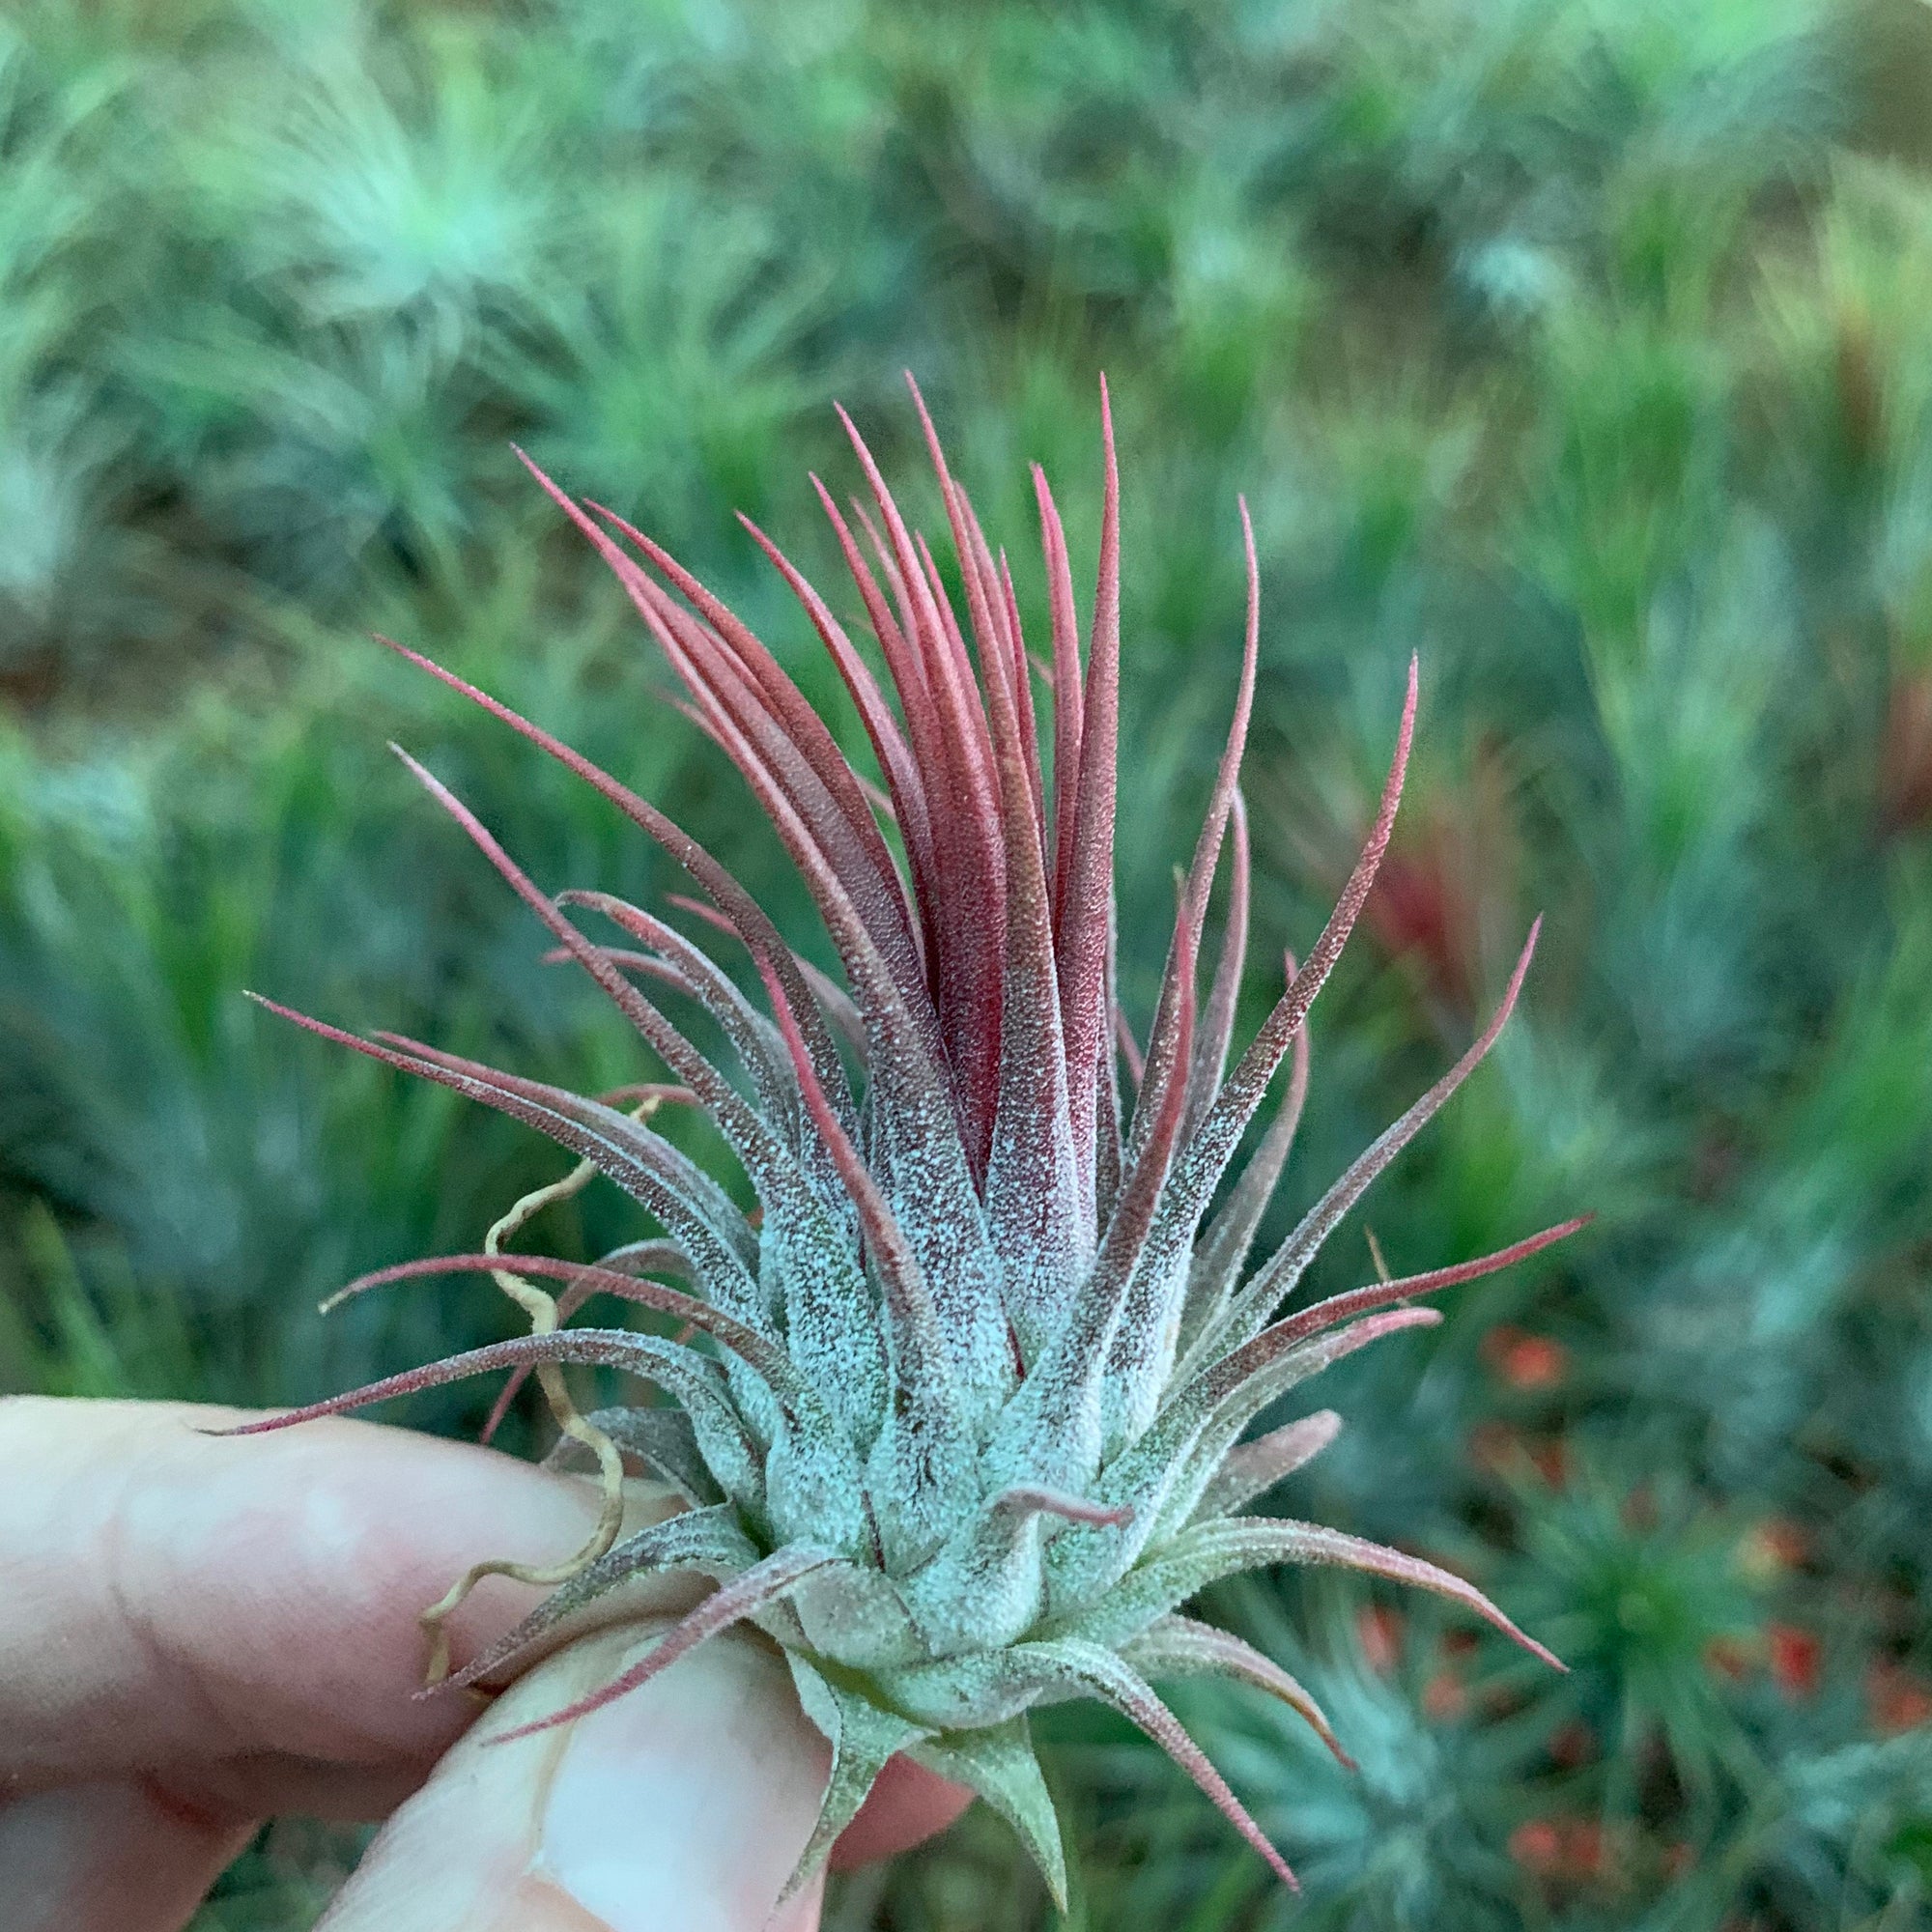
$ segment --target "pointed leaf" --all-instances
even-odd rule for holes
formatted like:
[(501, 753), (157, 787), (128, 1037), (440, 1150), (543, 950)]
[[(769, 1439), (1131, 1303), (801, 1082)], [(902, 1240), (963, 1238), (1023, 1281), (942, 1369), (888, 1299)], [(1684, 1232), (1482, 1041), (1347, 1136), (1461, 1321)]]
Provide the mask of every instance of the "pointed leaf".
[(1120, 672), (1120, 488), (1110, 403), (1104, 377), (1101, 383), (1102, 447), (1105, 478), (1098, 571), (1081, 711), (1080, 759), (1073, 833), (1056, 835), (1066, 856), (1056, 897), (1056, 945), (1075, 1147), (1093, 1146), (1097, 1123), (1089, 1111), (1100, 1094), (1097, 1077), (1109, 1050), (1114, 1019), (1108, 965), (1112, 915)]
[(1230, 1451), (1220, 1469), (1206, 1489), (1196, 1509), (1197, 1519), (1230, 1515), (1314, 1459), (1336, 1438), (1343, 1422), (1335, 1410), (1323, 1409), (1269, 1432)]
[(556, 1629), (567, 1618), (634, 1577), (678, 1570), (691, 1571), (722, 1579), (752, 1568), (761, 1556), (727, 1505), (679, 1514), (642, 1529), (619, 1543), (557, 1588), (532, 1612), (460, 1669), (432, 1687), (428, 1695), (482, 1681), (509, 1663), (528, 1647)]
[(1124, 1580), (1110, 1598), (1076, 1628), (1081, 1635), (1096, 1643), (1127, 1640), (1162, 1614), (1226, 1577), (1278, 1564), (1338, 1566), (1426, 1589), (1461, 1604), (1554, 1669), (1567, 1668), (1549, 1651), (1524, 1634), (1474, 1585), (1426, 1561), (1328, 1527), (1283, 1519), (1243, 1517), (1221, 1519), (1188, 1529)]
[[(646, 1278), (540, 1255), (481, 1253), (423, 1258), (365, 1273), (338, 1293), (345, 1297), (398, 1281), (460, 1272), (497, 1273), (560, 1281), (611, 1293), (668, 1315), (712, 1336), (761, 1376), (791, 1412), (817, 1415), (819, 1400), (782, 1350), (753, 1328), (697, 1298)], [(556, 1330), (564, 1334), (597, 1334), (598, 1330)]]
[(1054, 1663), (1081, 1681), (1091, 1692), (1128, 1719), (1172, 1757), (1291, 1889), (1300, 1889), (1292, 1868), (1235, 1796), (1214, 1767), (1144, 1680), (1115, 1653), (1097, 1645), (1068, 1638), (1023, 1646), (1026, 1655)]
[[(1289, 1086), (1275, 1116), (1225, 1203), (1196, 1245), (1189, 1264), (1188, 1283), (1179, 1338), (1183, 1352), (1207, 1324), (1219, 1317), (1236, 1288), (1257, 1233), (1290, 1155), (1307, 1095), (1310, 1061), (1309, 1039), (1305, 1025), (1293, 1037)], [(1287, 971), (1292, 981), (1295, 971), (1291, 954)]]
[(1289, 1672), (1238, 1637), (1214, 1627), (1175, 1613), (1161, 1618), (1123, 1649), (1122, 1655), (1133, 1667), (1151, 1678), (1213, 1674), (1229, 1677), (1265, 1691), (1295, 1711), (1315, 1731), (1344, 1768), (1353, 1772), (1357, 1767), (1338, 1741), (1328, 1721), (1310, 1693)]
[(580, 1158), (588, 1160), (659, 1217), (692, 1259), (708, 1296), (748, 1320), (756, 1314), (757, 1287), (745, 1263), (757, 1247), (743, 1216), (719, 1187), (661, 1137), (609, 1107), (419, 1046), (405, 1051), (372, 1042), (252, 993), (255, 1003), (304, 1030), (382, 1063), (433, 1081), (531, 1125)]
[(1065, 1853), (1056, 1809), (1035, 1753), (1025, 1714), (985, 1729), (943, 1733), (907, 1747), (906, 1756), (941, 1776), (971, 1789), (1012, 1826), (1044, 1878), (1057, 1908), (1064, 1913), (1067, 1905)]
[(1255, 1335), (1290, 1292), (1334, 1228), (1368, 1188), (1453, 1095), (1487, 1056), (1513, 1012), (1535, 950), (1542, 921), (1534, 921), (1498, 1008), (1484, 1030), (1460, 1060), (1366, 1150), (1320, 1200), (1286, 1241), (1231, 1302), (1225, 1315), (1203, 1331), (1191, 1353), (1196, 1359)]
[(778, 1902), (781, 1908), (813, 1877), (858, 1811), (890, 1759), (929, 1735), (923, 1728), (832, 1682), (792, 1651), (785, 1653), (804, 1710), (832, 1745), (833, 1754), (827, 1786), (813, 1829)]
[(842, 1560), (832, 1551), (793, 1545), (778, 1551), (732, 1578), (664, 1634), (649, 1653), (610, 1684), (545, 1718), (487, 1737), (486, 1744), (499, 1745), (575, 1721), (640, 1687), (700, 1643), (785, 1596), (809, 1576)]
[(498, 720), (594, 788), (659, 845), (710, 898), (755, 956), (770, 959), (804, 1009), (808, 1041), (823, 1079), (832, 1080), (841, 1067), (837, 1048), (810, 1002), (791, 952), (757, 900), (700, 844), (656, 808), (551, 733), (433, 660), (390, 639), (379, 636), (376, 640)]
[[(682, 1408), (667, 1406), (611, 1407), (590, 1411), (584, 1419), (613, 1442), (622, 1453), (634, 1458), (696, 1510), (723, 1501), (723, 1493), (702, 1456), (690, 1415)], [(569, 1470), (592, 1470), (597, 1464), (586, 1445), (563, 1435), (545, 1459), (543, 1467)]]
[(1236, 1065), (1206, 1117), (1179, 1155), (1153, 1244), (1189, 1242), (1226, 1168), (1349, 937), (1372, 888), (1394, 826), (1411, 745), (1418, 691), (1418, 666), (1412, 657), (1396, 747), (1372, 829), (1342, 894), (1308, 956)]

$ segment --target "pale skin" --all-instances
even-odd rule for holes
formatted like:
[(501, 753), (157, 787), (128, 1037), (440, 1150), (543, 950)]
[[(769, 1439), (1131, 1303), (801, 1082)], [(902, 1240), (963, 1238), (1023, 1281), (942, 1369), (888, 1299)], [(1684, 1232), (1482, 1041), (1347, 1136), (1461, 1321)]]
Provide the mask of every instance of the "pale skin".
[[(493, 1452), (356, 1421), (327, 1420), (245, 1439), (208, 1435), (243, 1414), (195, 1406), (0, 1399), (0, 1925), (23, 1932), (177, 1932), (265, 1817), (287, 1815), (388, 1821), (322, 1924), (334, 1932), (816, 1932), (819, 1886), (770, 1915), (815, 1814), (828, 1747), (799, 1711), (780, 1656), (751, 1633), (718, 1637), (636, 1692), (570, 1725), (498, 1747), (488, 1736), (556, 1710), (616, 1675), (705, 1585), (681, 1581), (638, 1589), (600, 1627), (581, 1630), (491, 1700), (462, 1692), (418, 1699), (427, 1643), (416, 1615), (472, 1562), (497, 1555), (554, 1562), (587, 1534), (598, 1514), (591, 1487)], [(967, 1795), (896, 1762), (838, 1846), (838, 1864), (888, 1856), (951, 1822)], [(496, 1577), (465, 1604), (451, 1630), (457, 1664), (526, 1613), (542, 1592)], [(667, 1499), (640, 1487), (631, 1503), (637, 1520), (665, 1511)]]

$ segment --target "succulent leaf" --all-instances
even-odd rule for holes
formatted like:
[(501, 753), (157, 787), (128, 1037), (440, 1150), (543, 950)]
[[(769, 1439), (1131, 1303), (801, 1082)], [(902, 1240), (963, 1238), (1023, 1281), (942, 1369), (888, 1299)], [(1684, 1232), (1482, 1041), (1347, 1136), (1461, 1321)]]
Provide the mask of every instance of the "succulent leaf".
[(1160, 1555), (1133, 1572), (1095, 1611), (1069, 1627), (1084, 1640), (1099, 1643), (1123, 1642), (1213, 1582), (1250, 1570), (1281, 1564), (1338, 1566), (1422, 1588), (1461, 1604), (1554, 1669), (1564, 1667), (1553, 1655), (1516, 1627), (1483, 1593), (1461, 1577), (1426, 1561), (1325, 1526), (1271, 1518), (1236, 1517), (1195, 1525), (1175, 1537)]
[(1290, 1673), (1237, 1636), (1193, 1619), (1172, 1614), (1162, 1617), (1123, 1648), (1122, 1655), (1130, 1665), (1151, 1678), (1210, 1674), (1227, 1676), (1259, 1689), (1289, 1706), (1306, 1720), (1346, 1769), (1355, 1769), (1314, 1698)]
[[(1236, 1290), (1262, 1221), (1288, 1160), (1306, 1099), (1311, 1057), (1306, 1028), (1297, 1029), (1292, 1043), (1290, 1080), (1282, 1100), (1262, 1140), (1221, 1208), (1213, 1215), (1193, 1249), (1178, 1345), (1184, 1350), (1205, 1326), (1217, 1318)], [(1291, 982), (1296, 973), (1292, 955), (1286, 961)]]
[(786, 1655), (803, 1707), (832, 1745), (832, 1766), (814, 1828), (777, 1904), (781, 1907), (816, 1873), (845, 1827), (851, 1823), (886, 1764), (895, 1755), (927, 1738), (923, 1728), (830, 1680), (793, 1650)]
[(1039, 1869), (1058, 1907), (1064, 1912), (1067, 1902), (1065, 1852), (1057, 1813), (1032, 1744), (1027, 1717), (1023, 1714), (982, 1728), (930, 1735), (907, 1747), (907, 1755), (940, 1776), (971, 1789), (1010, 1824)]
[(1249, 1501), (1319, 1455), (1335, 1438), (1343, 1424), (1336, 1411), (1323, 1409), (1241, 1443), (1229, 1453), (1203, 1492), (1196, 1514), (1208, 1518), (1233, 1514), (1243, 1509)]
[(1116, 1650), (1078, 1639), (1068, 1638), (1025, 1647), (1034, 1658), (1056, 1666), (1067, 1680), (1083, 1685), (1091, 1693), (1119, 1711), (1172, 1756), (1292, 1890), (1300, 1889), (1292, 1868), (1241, 1805), (1219, 1774), (1156, 1695)]

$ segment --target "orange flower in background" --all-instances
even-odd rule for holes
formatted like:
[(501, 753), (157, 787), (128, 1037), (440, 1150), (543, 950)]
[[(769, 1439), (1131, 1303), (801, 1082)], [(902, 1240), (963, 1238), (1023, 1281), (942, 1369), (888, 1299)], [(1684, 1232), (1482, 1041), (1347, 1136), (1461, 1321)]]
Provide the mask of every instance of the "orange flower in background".
[(1603, 1828), (1595, 1820), (1579, 1819), (1570, 1822), (1564, 1834), (1565, 1859), (1570, 1870), (1577, 1876), (1592, 1878), (1603, 1875), (1607, 1865), (1605, 1839)]
[(1569, 1374), (1569, 1352), (1559, 1342), (1514, 1327), (1502, 1326), (1484, 1338), (1482, 1356), (1494, 1374), (1512, 1388), (1524, 1392), (1557, 1387)]
[(1760, 1583), (1771, 1584), (1789, 1572), (1801, 1568), (1809, 1560), (1810, 1541), (1804, 1529), (1789, 1518), (1773, 1517), (1754, 1526), (1739, 1543), (1739, 1563), (1746, 1575)]
[(1424, 1688), (1421, 1698), (1421, 1705), (1426, 1718), (1435, 1722), (1452, 1722), (1465, 1715), (1469, 1704), (1468, 1690), (1461, 1679), (1452, 1669), (1444, 1668), (1434, 1673)]
[(1357, 1637), (1364, 1660), (1378, 1675), (1391, 1676), (1401, 1662), (1406, 1624), (1401, 1612), (1390, 1606), (1377, 1604), (1364, 1606), (1356, 1615)]
[(1600, 1880), (1609, 1875), (1612, 1864), (1603, 1826), (1593, 1818), (1570, 1817), (1529, 1819), (1516, 1829), (1508, 1840), (1509, 1855), (1523, 1870), (1547, 1882), (1573, 1885)]
[(1895, 1735), (1932, 1721), (1932, 1686), (1894, 1662), (1881, 1661), (1870, 1666), (1865, 1679), (1866, 1699), (1871, 1724), (1883, 1735)]
[(1769, 1665), (1772, 1676), (1782, 1691), (1795, 1698), (1808, 1698), (1817, 1691), (1822, 1672), (1822, 1641), (1814, 1633), (1787, 1623), (1776, 1622), (1766, 1625), (1765, 1635)]
[(1518, 1827), (1508, 1839), (1508, 1851), (1512, 1859), (1525, 1869), (1540, 1876), (1553, 1874), (1562, 1860), (1563, 1834), (1557, 1823), (1548, 1819), (1532, 1819)]
[(1558, 1727), (1550, 1736), (1548, 1747), (1548, 1754), (1553, 1763), (1564, 1769), (1576, 1769), (1590, 1761), (1596, 1754), (1596, 1737), (1590, 1726), (1579, 1719), (1571, 1719)]

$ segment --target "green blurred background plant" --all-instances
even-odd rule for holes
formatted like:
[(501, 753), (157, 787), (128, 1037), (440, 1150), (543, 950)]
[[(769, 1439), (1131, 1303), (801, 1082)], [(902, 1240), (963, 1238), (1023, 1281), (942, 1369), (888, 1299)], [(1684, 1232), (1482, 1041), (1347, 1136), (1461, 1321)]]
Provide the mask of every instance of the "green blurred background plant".
[[(1589, 1236), (1459, 1298), (1444, 1328), (1336, 1374), (1349, 1430), (1288, 1497), (1294, 1509), (1455, 1557), (1577, 1665), (1556, 1684), (1415, 1603), (1284, 1577), (1211, 1605), (1310, 1678), (1363, 1765), (1352, 1778), (1246, 1695), (1197, 1693), (1186, 1715), (1309, 1881), (1290, 1901), (1163, 1764), (1101, 1716), (1058, 1714), (1052, 1766), (1079, 1826), (1076, 1927), (1905, 1928), (1932, 1912), (1932, 13), (1916, 0), (1129, 0), (1056, 9), (1015, 0), (529, 0), (387, 7), (341, 0), (24, 0), (0, 18), (0, 1387), (287, 1402), (503, 1330), (489, 1299), (453, 1285), (316, 1320), (315, 1298), (356, 1270), (474, 1236), (554, 1159), (513, 1130), (272, 1028), (241, 1002), (243, 985), (592, 1086), (636, 1076), (624, 1031), (539, 961), (537, 936), (391, 767), (382, 741), (401, 737), (462, 785), (541, 878), (648, 893), (672, 883), (592, 799), (362, 640), (375, 628), (436, 651), (669, 805), (807, 930), (804, 898), (709, 749), (661, 701), (663, 679), (599, 570), (542, 505), (508, 443), (635, 515), (725, 590), (828, 702), (832, 687), (731, 510), (827, 564), (804, 472), (845, 476), (831, 395), (909, 458), (897, 370), (918, 370), (989, 524), (1024, 544), (1026, 458), (1045, 461), (1092, 554), (1097, 368), (1121, 399), (1131, 669), (1123, 897), (1126, 985), (1145, 1009), (1182, 814), (1203, 796), (1240, 619), (1236, 490), (1255, 504), (1265, 578), (1264, 686), (1249, 786), (1259, 862), (1258, 957), (1309, 939), (1365, 819), (1409, 648), (1426, 666), (1420, 767), (1367, 925), (1316, 1022), (1316, 1085), (1284, 1218), (1463, 1040), (1531, 913), (1548, 915), (1528, 1008), (1490, 1067), (1374, 1198), (1369, 1218), (1398, 1271), (1456, 1258), (1587, 1206)], [(916, 1858), (842, 1884), (827, 1924), (948, 1932), (1053, 1922), (999, 1830), (972, 1821)], [(267, 1833), (205, 1912), (204, 1932), (275, 1932), (311, 1923), (355, 1839), (293, 1823)], [(554, 1238), (591, 1242), (617, 1208), (589, 1194)], [(412, 1419), (465, 1428), (484, 1398), (452, 1394)], [(1335, 1281), (1369, 1264), (1359, 1228), (1325, 1264)]]

